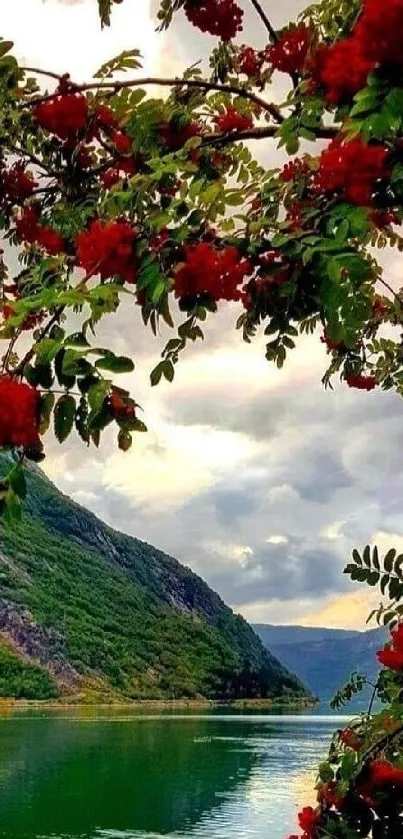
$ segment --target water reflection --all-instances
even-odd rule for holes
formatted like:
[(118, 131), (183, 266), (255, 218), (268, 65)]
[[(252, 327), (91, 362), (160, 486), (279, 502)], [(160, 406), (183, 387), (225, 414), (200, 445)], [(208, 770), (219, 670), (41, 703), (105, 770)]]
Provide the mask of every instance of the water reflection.
[(133, 839), (168, 836), (172, 839), (280, 839), (292, 830), (298, 805), (304, 803), (312, 788), (310, 774), (324, 752), (331, 731), (345, 720), (326, 717), (247, 715), (136, 715), (80, 714), (73, 711), (74, 719), (64, 714), (27, 715), (0, 720), (0, 836), (9, 839)]

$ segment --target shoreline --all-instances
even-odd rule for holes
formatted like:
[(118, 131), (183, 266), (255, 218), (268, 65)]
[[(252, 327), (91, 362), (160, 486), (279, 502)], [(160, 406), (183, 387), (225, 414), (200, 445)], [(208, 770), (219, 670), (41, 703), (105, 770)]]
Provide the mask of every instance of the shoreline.
[(293, 700), (271, 699), (241, 699), (229, 701), (223, 700), (193, 699), (163, 700), (164, 699), (146, 700), (120, 701), (114, 700), (110, 702), (81, 700), (78, 696), (59, 700), (27, 700), (8, 698), (0, 698), (0, 710), (12, 710), (41, 708), (59, 710), (70, 708), (89, 709), (93, 708), (108, 709), (137, 709), (164, 710), (205, 710), (217, 708), (268, 709), (296, 709), (313, 708), (318, 704), (318, 700), (308, 699)]

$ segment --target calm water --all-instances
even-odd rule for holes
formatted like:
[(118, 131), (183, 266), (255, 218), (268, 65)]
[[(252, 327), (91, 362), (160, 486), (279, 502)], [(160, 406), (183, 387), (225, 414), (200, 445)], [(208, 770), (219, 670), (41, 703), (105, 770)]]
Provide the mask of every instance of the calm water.
[(78, 712), (73, 710), (53, 713), (48, 711), (7, 716), (0, 719), (0, 837), (10, 839), (156, 839), (163, 836), (170, 839), (281, 839), (294, 831), (297, 806), (312, 798), (312, 777), (318, 761), (325, 752), (330, 732), (346, 723), (346, 718), (319, 716), (283, 716), (223, 714), (146, 716), (132, 713)]

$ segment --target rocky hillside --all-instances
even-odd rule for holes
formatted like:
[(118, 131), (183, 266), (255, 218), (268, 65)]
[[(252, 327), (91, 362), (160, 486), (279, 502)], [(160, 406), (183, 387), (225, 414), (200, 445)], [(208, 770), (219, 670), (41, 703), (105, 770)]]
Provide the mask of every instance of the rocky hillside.
[(289, 668), (298, 675), (317, 697), (323, 700), (329, 700), (348, 680), (350, 675), (354, 670), (364, 674), (372, 681), (376, 676), (379, 668), (375, 652), (382, 647), (388, 634), (385, 627), (364, 632), (292, 626), (277, 626), (258, 624), (253, 627), (264, 644)]
[(0, 529), (0, 696), (49, 698), (56, 695), (73, 695), (84, 699), (212, 697), (216, 698), (257, 697), (295, 697), (305, 693), (303, 686), (263, 646), (259, 638), (242, 618), (235, 615), (201, 579), (174, 559), (146, 543), (112, 530), (93, 515), (60, 493), (36, 466), (28, 473), (29, 497), (20, 526)]

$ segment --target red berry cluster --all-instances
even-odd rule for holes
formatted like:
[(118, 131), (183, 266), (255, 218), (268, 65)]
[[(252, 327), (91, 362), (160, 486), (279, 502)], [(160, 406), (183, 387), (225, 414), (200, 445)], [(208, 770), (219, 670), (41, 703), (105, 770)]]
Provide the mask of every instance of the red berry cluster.
[(346, 348), (343, 342), (337, 342), (332, 340), (329, 336), (326, 327), (322, 336), (321, 337), (321, 342), (325, 344), (329, 353), (333, 351), (338, 352), (342, 352), (346, 350)]
[(242, 31), (242, 26), (243, 12), (233, 0), (186, 0), (184, 7), (185, 13), (190, 23), (191, 23), (202, 31), (221, 38), (222, 41), (227, 42), (236, 36), (238, 32)]
[(65, 248), (65, 242), (62, 236), (57, 232), (48, 226), (44, 226), (39, 223), (39, 209), (35, 206), (29, 206), (24, 209), (20, 218), (16, 220), (16, 231), (20, 240), (31, 244), (36, 244), (42, 247), (51, 255), (56, 255), (63, 252)]
[(317, 835), (317, 829), (320, 824), (320, 815), (319, 811), (309, 806), (302, 809), (302, 810), (298, 815), (298, 819), (299, 825), (304, 832), (304, 839), (316, 839)]
[(384, 799), (387, 794), (396, 800), (396, 796), (397, 792), (402, 793), (403, 789), (403, 769), (399, 768), (383, 758), (377, 758), (369, 764), (367, 777), (359, 785), (359, 792), (363, 799), (371, 806), (375, 806), (379, 795)]
[(272, 66), (276, 70), (293, 75), (297, 74), (303, 71), (310, 48), (312, 37), (312, 32), (303, 24), (297, 27), (293, 27), (286, 30), (281, 34), (277, 42), (266, 49), (265, 54), (265, 58)]
[(170, 121), (162, 122), (159, 126), (159, 133), (162, 140), (170, 151), (177, 151), (191, 138), (199, 135), (202, 127), (197, 123), (190, 121), (184, 126), (180, 128), (175, 125), (174, 121)]
[(375, 377), (371, 376), (367, 376), (360, 374), (346, 374), (344, 378), (348, 386), (351, 388), (368, 391), (375, 389), (377, 383)]
[(78, 133), (84, 129), (87, 123), (89, 114), (87, 99), (80, 93), (70, 93), (63, 95), (58, 95), (37, 104), (34, 110), (34, 118), (41, 127), (54, 134), (62, 140), (69, 141), (76, 139)]
[(210, 243), (204, 242), (194, 245), (184, 246), (184, 264), (180, 266), (175, 275), (175, 297), (196, 296), (202, 294), (207, 294), (216, 301), (223, 300), (238, 300), (242, 297), (238, 287), (253, 270), (250, 262), (241, 256), (235, 247), (229, 246), (219, 250)]
[(353, 728), (349, 727), (342, 731), (340, 735), (340, 739), (344, 746), (357, 752), (360, 748), (360, 742), (356, 732)]
[(17, 203), (24, 200), (30, 196), (38, 185), (33, 176), (30, 172), (25, 171), (23, 164), (17, 163), (7, 169), (0, 171), (0, 196), (11, 202)]
[(345, 96), (351, 96), (366, 85), (368, 74), (381, 63), (403, 65), (403, 54), (401, 42), (401, 32), (403, 25), (403, 0), (364, 0), (362, 12), (354, 28), (351, 36), (328, 47), (321, 47), (314, 60), (313, 76), (327, 90), (326, 97), (329, 101), (337, 103)]
[(392, 670), (402, 672), (403, 670), (403, 622), (397, 628), (391, 632), (391, 644), (384, 647), (384, 649), (377, 652), (377, 657), (380, 663)]
[(19, 382), (8, 376), (1, 376), (0, 381), (0, 446), (7, 446), (28, 447), (35, 446), (39, 441), (39, 394), (37, 390), (27, 384)]
[(100, 274), (102, 280), (115, 276), (128, 283), (134, 283), (136, 279), (136, 259), (133, 246), (135, 241), (136, 231), (127, 220), (106, 222), (99, 220), (93, 220), (88, 230), (80, 233), (76, 238), (77, 256), (77, 265), (85, 270), (88, 275)]
[(299, 177), (307, 175), (310, 171), (309, 166), (307, 162), (300, 158), (295, 158), (295, 159), (285, 164), (279, 175), (280, 180), (285, 183), (292, 182)]
[(253, 128), (253, 121), (251, 117), (240, 114), (233, 106), (229, 106), (223, 114), (215, 118), (214, 120), (220, 132), (227, 133), (235, 131), (244, 131)]
[(239, 70), (249, 78), (255, 79), (259, 78), (264, 60), (264, 54), (252, 48), (253, 47), (243, 46), (238, 53), (238, 60)]
[(390, 168), (388, 164), (388, 149), (379, 144), (367, 145), (360, 138), (356, 138), (349, 142), (344, 142), (336, 137), (322, 153), (319, 162), (316, 184), (318, 191), (334, 194), (338, 194), (352, 203), (362, 206), (371, 206), (375, 183), (379, 180), (386, 178), (390, 175)]
[(100, 182), (105, 189), (109, 189), (121, 180), (125, 176), (133, 176), (136, 171), (136, 162), (134, 157), (132, 156), (118, 159), (113, 167), (110, 167), (100, 174)]
[(115, 389), (113, 389), (109, 398), (109, 406), (111, 414), (115, 419), (123, 421), (133, 419), (135, 418), (135, 407), (131, 399), (125, 396), (124, 396)]
[(369, 72), (373, 69), (373, 62), (369, 60), (364, 51), (361, 43), (356, 37), (351, 37), (344, 40), (339, 41), (329, 47), (319, 47), (311, 63), (310, 69), (314, 80), (318, 85), (325, 88), (327, 102), (337, 103), (345, 96), (351, 96), (365, 86)]

